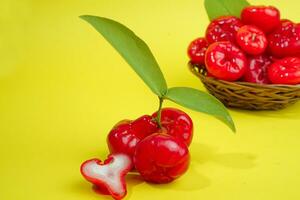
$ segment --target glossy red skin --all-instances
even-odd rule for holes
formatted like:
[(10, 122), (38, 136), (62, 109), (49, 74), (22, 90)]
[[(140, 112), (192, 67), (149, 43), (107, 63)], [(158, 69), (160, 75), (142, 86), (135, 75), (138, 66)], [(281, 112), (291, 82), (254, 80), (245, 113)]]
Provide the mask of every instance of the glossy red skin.
[[(109, 155), (107, 159), (103, 162), (100, 160), (96, 158), (88, 160), (87, 160), (81, 164), (80, 171), (82, 175), (87, 181), (91, 182), (94, 186), (95, 187), (93, 187), (95, 191), (105, 195), (112, 195), (113, 198), (117, 200), (119, 200), (125, 197), (127, 192), (124, 195), (120, 196), (107, 188), (109, 188), (108, 184), (100, 180), (92, 177), (90, 177), (85, 174), (83, 169), (85, 165), (86, 164), (92, 161), (94, 161), (99, 165), (104, 165), (108, 164), (113, 161), (113, 155)], [(131, 165), (126, 168), (124, 168), (120, 175), (122, 178), (121, 177), (122, 183), (122, 187), (126, 189), (125, 177), (129, 171), (133, 168), (133, 163), (131, 163)]]
[(242, 22), (245, 24), (254, 25), (261, 29), (264, 33), (269, 33), (276, 29), (280, 24), (280, 13), (278, 9), (272, 6), (248, 6), (243, 9), (241, 15)]
[[(107, 142), (109, 149), (111, 153), (124, 153), (132, 157), (134, 153), (136, 146), (142, 139), (150, 135), (159, 131), (159, 128), (154, 118), (156, 117), (156, 112), (151, 116), (145, 115), (133, 121), (128, 120), (124, 120), (116, 124), (110, 132), (107, 137)], [(188, 145), (190, 145), (193, 135), (193, 123), (190, 117), (184, 112), (178, 109), (172, 108), (163, 108), (161, 116), (161, 123), (164, 129), (167, 129), (169, 134), (173, 135), (184, 141)]]
[(133, 157), (134, 152), (137, 144), (138, 144), (140, 140), (153, 133), (157, 132), (159, 129), (157, 124), (154, 119), (150, 116), (149, 115), (145, 115), (133, 121), (128, 120), (122, 121), (123, 122), (117, 124), (110, 132), (107, 137), (107, 143), (111, 154), (112, 153), (124, 153), (132, 157)]
[(208, 44), (205, 38), (198, 38), (194, 40), (190, 43), (190, 44), (187, 51), (189, 57), (192, 62), (192, 63), (197, 64), (204, 64), (204, 60), (206, 49), (208, 48)]
[(274, 62), (279, 60), (281, 59), (274, 56), (270, 55), (269, 58), (272, 62)]
[[(189, 115), (182, 111), (178, 109), (172, 108), (163, 108), (161, 112), (161, 123), (163, 128), (166, 129), (167, 134), (175, 137), (185, 142), (186, 145), (189, 146), (192, 140), (193, 136), (193, 124), (192, 120), (189, 116)], [(156, 117), (158, 113), (154, 113), (151, 117)]]
[(280, 58), (294, 56), (299, 56), (300, 54), (300, 25), (287, 20), (283, 20), (278, 28), (268, 36), (269, 45), (268, 48), (269, 53), (274, 56)]
[(214, 78), (214, 76), (207, 71), (206, 75), (207, 77), (211, 77)]
[(205, 61), (206, 67), (209, 73), (215, 77), (215, 78), (228, 81), (235, 81), (241, 78), (244, 74), (248, 63), (247, 64), (247, 59), (243, 52), (236, 46), (233, 44), (229, 42), (218, 42), (209, 46), (206, 53), (205, 57)]
[(134, 157), (134, 165), (137, 170), (141, 175), (145, 181), (156, 183), (166, 183), (170, 182), (184, 174), (187, 170), (189, 165), (190, 159), (188, 148), (184, 142), (179, 139), (169, 135), (160, 133), (158, 133), (147, 137), (140, 142), (137, 147)]
[(247, 53), (251, 55), (258, 55), (263, 53), (266, 49), (268, 44), (267, 39), (263, 31), (262, 31), (254, 26), (250, 25), (246, 25), (242, 27), (241, 27), (237, 33), (236, 40), (239, 45), (243, 51), (244, 50)]
[(243, 80), (247, 82), (255, 83), (260, 84), (266, 84), (270, 83), (269, 78), (268, 80), (267, 70), (268, 66), (272, 63), (272, 61), (268, 56), (264, 55), (257, 55), (259, 56), (254, 56), (248, 57), (248, 62), (249, 64), (244, 75)]
[(209, 44), (211, 44), (215, 42), (224, 41), (230, 41), (234, 43), (235, 43), (237, 30), (238, 31), (243, 25), (243, 24), (239, 18), (232, 16), (222, 16), (212, 21), (209, 25), (206, 30), (206, 39)]
[(300, 84), (300, 58), (296, 57), (288, 57), (283, 59), (282, 59), (275, 62), (271, 65), (269, 66), (268, 71), (268, 75), (271, 82), (275, 84), (289, 84), (293, 85), (296, 84)]

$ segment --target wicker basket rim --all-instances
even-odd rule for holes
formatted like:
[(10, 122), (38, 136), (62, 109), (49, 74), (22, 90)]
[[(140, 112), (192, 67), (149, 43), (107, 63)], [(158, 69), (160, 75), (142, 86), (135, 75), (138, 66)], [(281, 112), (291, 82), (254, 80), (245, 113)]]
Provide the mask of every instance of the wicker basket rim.
[(206, 68), (203, 66), (195, 65), (190, 62), (188, 64), (191, 71), (191, 72), (197, 76), (199, 76), (206, 79), (207, 80), (211, 80), (218, 81), (222, 83), (234, 86), (243, 86), (246, 88), (252, 87), (270, 89), (274, 88), (289, 89), (300, 89), (300, 84), (294, 85), (273, 84), (258, 84), (254, 83), (244, 82), (239, 81), (233, 82), (222, 80), (217, 79), (212, 77), (208, 77), (195, 70), (196, 67), (204, 69)]

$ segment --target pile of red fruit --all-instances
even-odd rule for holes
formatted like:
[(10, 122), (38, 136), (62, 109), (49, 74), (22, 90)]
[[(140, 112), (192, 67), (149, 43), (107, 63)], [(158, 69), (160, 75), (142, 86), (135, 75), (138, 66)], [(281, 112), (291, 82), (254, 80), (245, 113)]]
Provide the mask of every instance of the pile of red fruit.
[(228, 81), (243, 81), (261, 84), (300, 84), (300, 25), (289, 20), (284, 19), (280, 19), (280, 13), (277, 8), (270, 6), (248, 6), (243, 9), (241, 13), (241, 19), (234, 16), (222, 16), (212, 21), (207, 28), (205, 38), (198, 38), (190, 43), (188, 50), (188, 54), (193, 64), (205, 66), (209, 76)]
[(172, 181), (185, 173), (189, 166), (190, 158), (188, 147), (191, 142), (193, 134), (193, 123), (190, 117), (182, 111), (174, 108), (162, 108), (160, 118), (160, 124), (157, 123), (157, 112), (152, 115), (145, 115), (133, 121), (129, 120), (124, 120), (116, 124), (107, 136), (107, 143), (111, 154), (107, 157), (109, 158), (103, 162), (97, 159), (92, 159), (84, 162), (81, 166), (81, 172), (85, 179), (94, 184), (98, 190), (111, 195), (116, 199), (122, 199), (126, 194), (126, 189), (125, 178), (126, 174), (135, 169), (145, 181), (156, 183), (167, 183)]

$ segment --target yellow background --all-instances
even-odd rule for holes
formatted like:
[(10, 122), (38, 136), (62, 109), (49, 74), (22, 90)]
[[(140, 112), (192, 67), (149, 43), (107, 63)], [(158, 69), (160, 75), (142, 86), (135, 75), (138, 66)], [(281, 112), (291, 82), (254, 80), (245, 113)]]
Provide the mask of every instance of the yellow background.
[[(95, 157), (105, 158), (107, 151), (105, 139), (111, 127), (120, 120), (126, 118), (134, 119), (146, 113), (152, 113), (157, 107), (157, 99), (109, 44), (93, 29), (86, 23), (77, 17), (83, 14), (91, 14), (112, 18), (125, 24), (133, 30), (148, 43), (161, 66), (169, 86), (187, 86), (203, 89), (202, 83), (187, 70), (186, 47), (191, 40), (203, 34), (208, 21), (201, 0), (11, 0), (0, 0), (0, 155), (0, 200), (48, 200), (111, 199), (92, 192), (90, 184), (84, 181), (79, 172), (79, 166), (83, 160)], [(281, 111), (267, 112), (253, 112), (230, 109), (237, 127), (237, 135), (232, 134), (226, 126), (212, 117), (185, 109), (193, 118), (195, 126), (194, 139), (190, 149), (192, 156), (190, 170), (176, 182), (166, 185), (152, 185), (141, 181), (135, 177), (129, 177), (127, 199), (144, 200), (149, 199), (194, 199), (251, 200), (255, 199), (290, 200), (300, 199), (300, 125), (300, 103)], [(282, 11), (282, 16), (296, 21), (299, 20), (299, 2), (295, 0), (252, 0), (252, 4), (269, 4), (278, 6)], [(164, 106), (178, 106), (167, 102)]]

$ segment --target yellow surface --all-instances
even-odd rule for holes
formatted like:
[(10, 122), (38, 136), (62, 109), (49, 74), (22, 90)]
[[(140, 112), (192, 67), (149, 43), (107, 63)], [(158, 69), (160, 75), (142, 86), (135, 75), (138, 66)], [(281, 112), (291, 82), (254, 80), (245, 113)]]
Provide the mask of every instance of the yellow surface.
[[(82, 14), (91, 14), (105, 16), (120, 21), (132, 29), (148, 43), (161, 66), (169, 86), (189, 86), (203, 89), (200, 81), (190, 74), (186, 67), (187, 58), (185, 52), (189, 41), (203, 34), (208, 21), (201, 0), (184, 1), (180, 0), (125, 0), (0, 0), (0, 136), (0, 200), (48, 200), (110, 199), (94, 193), (88, 183), (83, 180), (79, 172), (79, 167), (82, 161), (94, 157), (104, 158), (107, 153), (105, 138), (111, 127), (118, 121), (125, 118), (135, 118), (146, 113), (152, 113), (157, 107), (157, 99), (130, 68), (99, 34), (86, 23), (77, 17)], [(193, 118), (195, 126), (195, 135), (191, 148), (192, 162), (188, 173), (172, 184), (164, 185), (153, 185), (142, 182), (134, 176), (129, 178), (127, 199), (137, 200), (156, 199), (179, 199), (266, 200), (296, 200), (300, 199), (300, 125), (300, 103), (281, 111), (271, 112), (249, 112), (237, 110), (230, 110), (238, 130), (236, 135), (232, 134), (229, 129), (215, 118), (185, 109)], [(299, 21), (299, 1), (256, 0), (250, 2), (258, 4), (272, 4), (281, 8), (283, 16)], [(167, 102), (164, 106), (177, 106)]]

